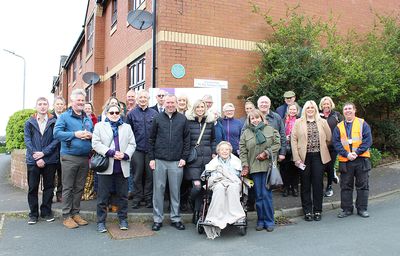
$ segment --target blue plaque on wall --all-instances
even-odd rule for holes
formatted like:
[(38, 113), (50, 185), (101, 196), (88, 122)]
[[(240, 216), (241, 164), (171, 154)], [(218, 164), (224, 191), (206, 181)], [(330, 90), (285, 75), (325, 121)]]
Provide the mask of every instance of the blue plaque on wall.
[(171, 69), (171, 72), (173, 76), (174, 77), (178, 79), (183, 78), (185, 75), (185, 69), (183, 65), (179, 64), (174, 64)]

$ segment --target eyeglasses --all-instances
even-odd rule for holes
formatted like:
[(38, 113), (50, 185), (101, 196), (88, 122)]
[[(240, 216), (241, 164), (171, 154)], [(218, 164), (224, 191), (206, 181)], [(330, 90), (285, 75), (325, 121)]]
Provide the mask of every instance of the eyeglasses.
[(111, 111), (107, 113), (111, 114), (109, 115), (119, 115), (120, 113), (121, 112), (115, 111), (117, 112)]
[(161, 95), (156, 95), (161, 98), (162, 98), (166, 95), (159, 94)]

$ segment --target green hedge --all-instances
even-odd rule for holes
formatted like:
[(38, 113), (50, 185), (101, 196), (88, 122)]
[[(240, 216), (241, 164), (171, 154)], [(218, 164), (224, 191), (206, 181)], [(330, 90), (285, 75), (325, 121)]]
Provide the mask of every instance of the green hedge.
[(24, 109), (26, 110), (21, 110), (14, 113), (10, 118), (7, 125), (6, 130), (6, 148), (10, 151), (14, 149), (22, 149), (26, 148), (24, 141), (24, 127), (25, 123), (29, 118), (31, 115), (35, 113), (35, 110), (31, 109)]

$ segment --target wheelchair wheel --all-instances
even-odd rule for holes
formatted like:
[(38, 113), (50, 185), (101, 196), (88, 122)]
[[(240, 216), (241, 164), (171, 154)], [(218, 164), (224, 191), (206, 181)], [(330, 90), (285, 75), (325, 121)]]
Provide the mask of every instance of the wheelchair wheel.
[(200, 221), (202, 221), (202, 220), (200, 217), (199, 220), (197, 222), (196, 227), (199, 234), (204, 234), (204, 228), (201, 224), (200, 226)]
[(245, 226), (240, 226), (239, 229), (239, 233), (241, 236), (245, 236), (247, 233), (247, 227)]

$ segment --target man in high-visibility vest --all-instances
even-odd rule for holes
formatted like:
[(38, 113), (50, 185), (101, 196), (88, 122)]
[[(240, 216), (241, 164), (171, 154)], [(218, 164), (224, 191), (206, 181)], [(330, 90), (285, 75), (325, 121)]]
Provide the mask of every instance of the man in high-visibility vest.
[(338, 124), (333, 133), (332, 143), (339, 155), (339, 170), (341, 174), (341, 210), (338, 215), (339, 218), (343, 218), (353, 214), (353, 191), (355, 183), (357, 194), (357, 198), (355, 204), (358, 215), (364, 218), (370, 217), (367, 209), (368, 205), (369, 185), (369, 172), (371, 168), (370, 155), (369, 149), (372, 144), (372, 139), (371, 130), (368, 124), (362, 119), (355, 116), (356, 108), (353, 103), (345, 103), (343, 110), (343, 114), (346, 119)]

